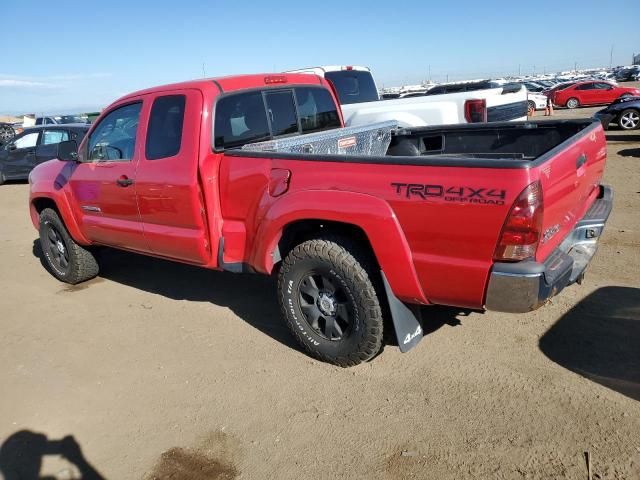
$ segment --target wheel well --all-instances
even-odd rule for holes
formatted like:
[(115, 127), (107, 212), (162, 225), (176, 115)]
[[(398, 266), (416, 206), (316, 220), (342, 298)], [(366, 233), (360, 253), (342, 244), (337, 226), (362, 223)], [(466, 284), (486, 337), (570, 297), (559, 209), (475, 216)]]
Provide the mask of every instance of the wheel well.
[(376, 257), (370, 242), (365, 232), (358, 226), (351, 224), (340, 222), (320, 220), (301, 220), (289, 224), (284, 228), (282, 236), (278, 244), (279, 261), (287, 256), (290, 251), (302, 242), (313, 238), (317, 238), (322, 235), (331, 234), (345, 237), (358, 244), (368, 252), (373, 260), (378, 264)]
[(55, 203), (52, 199), (48, 198), (36, 198), (31, 202), (34, 208), (38, 215), (46, 208), (50, 208), (54, 210), (58, 213), (60, 213)]

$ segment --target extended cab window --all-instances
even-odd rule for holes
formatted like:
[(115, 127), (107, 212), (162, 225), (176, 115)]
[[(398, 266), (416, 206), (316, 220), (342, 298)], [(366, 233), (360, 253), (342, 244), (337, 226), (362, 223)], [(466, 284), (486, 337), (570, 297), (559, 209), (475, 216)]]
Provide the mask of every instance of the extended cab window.
[(150, 115), (146, 141), (145, 153), (146, 159), (153, 160), (175, 156), (180, 151), (184, 119), (185, 103), (186, 99), (184, 95), (172, 95), (159, 97), (154, 100)]
[(218, 100), (216, 107), (214, 124), (215, 128), (214, 137), (214, 147), (219, 148), (231, 148), (240, 146), (244, 144), (269, 139), (270, 133), (262, 92), (250, 92), (246, 93), (229, 95)]
[(139, 118), (142, 103), (134, 103), (115, 109), (102, 119), (91, 134), (88, 143), (88, 161), (116, 161), (131, 160), (134, 154)]
[(298, 107), (298, 114), (300, 118), (303, 133), (309, 133), (322, 130), (341, 127), (340, 120), (335, 103), (331, 95), (326, 89), (305, 87), (300, 87), (295, 89), (295, 93)]

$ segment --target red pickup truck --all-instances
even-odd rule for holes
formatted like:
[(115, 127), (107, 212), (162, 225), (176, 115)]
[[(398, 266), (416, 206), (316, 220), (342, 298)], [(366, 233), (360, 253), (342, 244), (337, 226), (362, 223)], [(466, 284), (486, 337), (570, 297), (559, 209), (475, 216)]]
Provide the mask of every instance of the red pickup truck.
[[(331, 85), (322, 78), (306, 74), (262, 74), (193, 81), (148, 89), (127, 95), (106, 108), (79, 146), (72, 141), (59, 144), (58, 159), (39, 165), (30, 175), (30, 214), (52, 275), (67, 283), (79, 283), (99, 274), (94, 247), (108, 246), (218, 270), (278, 274), (278, 294), (284, 318), (299, 342), (311, 355), (345, 367), (371, 359), (381, 348), (384, 328), (394, 328), (402, 352), (412, 348), (421, 338), (420, 306), (438, 304), (521, 313), (538, 308), (566, 286), (581, 280), (612, 207), (612, 189), (600, 184), (606, 160), (605, 134), (597, 120), (477, 124), (401, 129), (394, 131), (385, 155), (245, 150), (250, 143), (322, 132), (340, 138), (343, 122)], [(355, 136), (337, 141), (344, 146), (354, 146)]]

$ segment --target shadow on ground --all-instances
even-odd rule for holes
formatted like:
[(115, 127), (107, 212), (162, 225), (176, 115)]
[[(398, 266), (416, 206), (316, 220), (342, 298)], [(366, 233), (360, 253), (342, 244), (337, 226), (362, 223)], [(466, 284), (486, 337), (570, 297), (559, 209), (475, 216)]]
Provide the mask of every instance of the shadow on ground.
[(618, 155), (625, 157), (633, 157), (640, 158), (640, 148), (633, 148), (629, 149), (625, 149), (618, 151)]
[[(220, 272), (113, 249), (103, 248), (98, 253), (100, 268), (99, 277), (154, 294), (160, 295), (175, 300), (184, 300), (210, 303), (227, 307), (250, 325), (290, 348), (301, 350), (282, 319), (277, 300), (275, 278), (261, 275)], [(33, 242), (33, 255), (38, 257), (43, 266), (47, 268), (38, 239)], [(63, 291), (68, 292), (90, 288), (95, 280), (76, 285), (68, 285)]]
[(597, 290), (584, 299), (563, 316), (545, 334), (541, 339), (539, 345), (543, 353), (558, 364), (591, 380), (636, 400), (640, 400), (640, 289), (624, 287), (605, 287)]
[[(101, 278), (106, 279), (138, 289), (172, 299), (205, 302), (227, 307), (249, 324), (279, 342), (297, 351), (303, 351), (285, 325), (277, 300), (276, 280), (272, 277), (256, 274), (238, 274), (214, 271), (197, 267), (113, 249), (104, 248), (99, 251), (100, 273), (98, 278), (78, 285), (68, 285), (64, 288), (65, 292), (79, 291), (89, 287)], [(433, 306), (424, 308), (421, 322), (425, 336), (446, 325), (455, 326), (460, 324), (458, 317), (468, 315), (469, 311), (454, 308)], [(391, 326), (386, 324), (385, 345), (397, 346), (397, 340)], [(34, 240), (32, 251), (46, 270), (47, 266), (41, 251), (39, 240)]]
[(616, 141), (629, 142), (640, 142), (640, 135), (636, 134), (610, 133), (606, 133), (606, 137), (607, 141), (612, 142)]
[[(6, 480), (46, 480), (58, 478), (58, 476), (40, 476), (44, 456), (58, 456), (64, 459), (80, 473), (82, 480), (103, 480), (104, 478), (85, 458), (79, 445), (73, 436), (67, 436), (59, 440), (49, 440), (45, 434), (23, 430), (15, 433), (6, 439), (0, 447), (0, 477)], [(70, 469), (66, 468), (64, 473), (65, 478), (69, 478)], [(79, 478), (74, 475), (72, 478)]]

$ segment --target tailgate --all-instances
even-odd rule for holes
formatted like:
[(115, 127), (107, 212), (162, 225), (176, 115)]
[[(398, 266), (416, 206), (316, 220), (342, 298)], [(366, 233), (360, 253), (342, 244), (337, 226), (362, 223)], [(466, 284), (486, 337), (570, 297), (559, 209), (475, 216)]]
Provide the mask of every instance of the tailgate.
[(593, 122), (578, 133), (537, 159), (535, 167), (538, 171), (542, 187), (544, 208), (542, 234), (536, 257), (537, 261), (544, 261), (553, 249), (558, 246), (576, 224), (585, 214), (594, 201), (599, 192), (599, 186), (604, 170), (606, 159), (606, 142), (604, 132), (599, 122)]
[(505, 87), (487, 90), (488, 94), (486, 97), (487, 113), (487, 122), (493, 122), (519, 120), (526, 120), (528, 107), (527, 98), (527, 92), (525, 87), (518, 84), (519, 89), (511, 85), (505, 85)]

